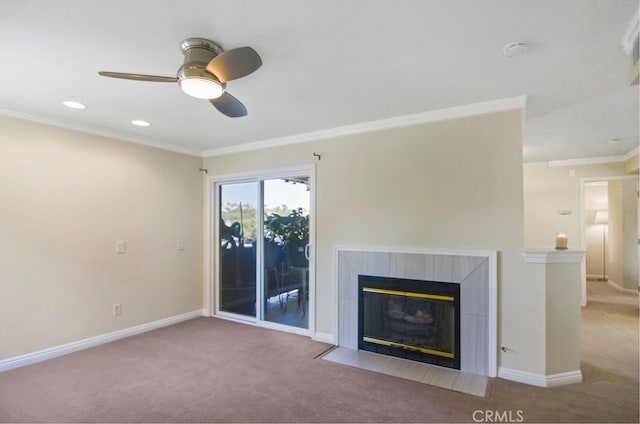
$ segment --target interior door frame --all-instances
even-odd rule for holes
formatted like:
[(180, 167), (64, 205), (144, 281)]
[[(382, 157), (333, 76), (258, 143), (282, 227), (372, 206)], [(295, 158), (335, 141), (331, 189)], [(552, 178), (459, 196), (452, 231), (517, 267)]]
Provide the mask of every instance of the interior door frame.
[[(204, 228), (205, 233), (204, 288), (204, 314), (208, 316), (304, 335), (311, 337), (315, 332), (316, 291), (315, 286), (315, 261), (316, 185), (316, 164), (302, 166), (207, 176), (205, 188), (205, 219)], [(264, 180), (291, 177), (295, 176), (308, 176), (309, 180), (310, 211), (309, 228), (309, 285), (308, 294), (309, 298), (307, 310), (308, 318), (308, 329), (284, 325), (267, 321), (260, 319), (259, 308), (256, 308), (256, 317), (247, 317), (237, 316), (219, 311), (217, 291), (219, 284), (219, 264), (217, 259), (219, 254), (218, 231), (218, 220), (219, 202), (217, 188), (222, 184), (250, 182), (259, 183)], [(261, 303), (262, 285), (261, 271), (257, 273), (257, 300)], [(256, 270), (262, 270), (262, 243), (259, 243)], [(258, 200), (262, 198), (262, 192), (258, 190)], [(262, 222), (261, 215), (258, 223)]]

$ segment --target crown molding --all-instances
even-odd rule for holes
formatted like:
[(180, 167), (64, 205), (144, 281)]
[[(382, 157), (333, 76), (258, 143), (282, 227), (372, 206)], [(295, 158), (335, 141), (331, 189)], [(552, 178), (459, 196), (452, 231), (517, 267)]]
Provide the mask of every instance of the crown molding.
[(459, 106), (420, 113), (401, 116), (379, 120), (338, 127), (330, 129), (252, 142), (234, 146), (205, 150), (202, 156), (207, 157), (224, 155), (293, 144), (302, 143), (331, 138), (358, 134), (427, 123), (485, 114), (519, 109), (524, 110), (526, 103), (526, 96), (518, 96)]
[(629, 55), (631, 54), (635, 43), (637, 43), (639, 38), (640, 30), (640, 7), (635, 13), (631, 20), (623, 37), (621, 43), (623, 49), (626, 54)]
[(611, 156), (607, 156), (588, 158), (561, 160), (548, 161), (547, 163), (549, 167), (576, 166), (585, 165), (589, 165), (613, 163), (624, 162), (635, 156), (639, 154), (639, 147), (635, 147), (625, 154), (623, 155)]
[(135, 136), (103, 128), (99, 128), (73, 123), (64, 122), (43, 116), (0, 108), (0, 115), (39, 123), (86, 133), (110, 138), (122, 141), (154, 148), (198, 157), (202, 157), (202, 150), (168, 143), (161, 143), (150, 138), (139, 136)]
[(526, 95), (518, 96), (458, 106), (425, 112), (366, 122), (323, 130), (241, 144), (233, 146), (203, 150), (167, 143), (160, 143), (150, 138), (135, 136), (103, 128), (97, 128), (75, 123), (64, 122), (44, 116), (0, 108), (0, 115), (22, 119), (77, 131), (111, 138), (127, 142), (198, 157), (210, 157), (287, 145), (314, 141), (342, 136), (352, 135), (389, 129), (460, 118), (512, 110), (524, 110), (526, 105)]
[(640, 154), (640, 146), (636, 146), (636, 147), (628, 152), (624, 155), (624, 159), (625, 161), (630, 159), (635, 156)]

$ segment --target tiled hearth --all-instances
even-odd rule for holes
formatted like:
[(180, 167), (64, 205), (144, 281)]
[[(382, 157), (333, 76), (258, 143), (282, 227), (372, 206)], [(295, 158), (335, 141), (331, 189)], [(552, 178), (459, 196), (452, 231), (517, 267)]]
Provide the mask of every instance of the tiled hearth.
[(495, 251), (466, 251), (444, 250), (414, 251), (391, 251), (339, 248), (337, 252), (338, 306), (338, 347), (358, 350), (358, 275), (368, 275), (456, 283), (460, 284), (461, 310), (460, 346), (461, 350), (461, 372), (493, 377), (497, 374), (496, 358), (497, 340), (497, 256)]

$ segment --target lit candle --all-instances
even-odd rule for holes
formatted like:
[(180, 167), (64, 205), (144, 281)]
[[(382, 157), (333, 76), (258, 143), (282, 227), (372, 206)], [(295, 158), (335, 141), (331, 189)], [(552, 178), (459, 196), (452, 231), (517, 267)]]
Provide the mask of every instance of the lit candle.
[(568, 238), (567, 234), (563, 233), (558, 233), (556, 236), (555, 240), (556, 244), (556, 249), (563, 250), (568, 249)]

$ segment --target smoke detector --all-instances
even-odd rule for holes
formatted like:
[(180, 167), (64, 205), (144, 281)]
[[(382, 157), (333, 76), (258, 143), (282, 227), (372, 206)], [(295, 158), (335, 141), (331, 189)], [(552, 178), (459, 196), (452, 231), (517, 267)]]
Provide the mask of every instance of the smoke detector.
[(529, 51), (529, 45), (525, 42), (515, 42), (507, 44), (503, 48), (503, 53), (506, 58), (510, 58), (527, 54)]

